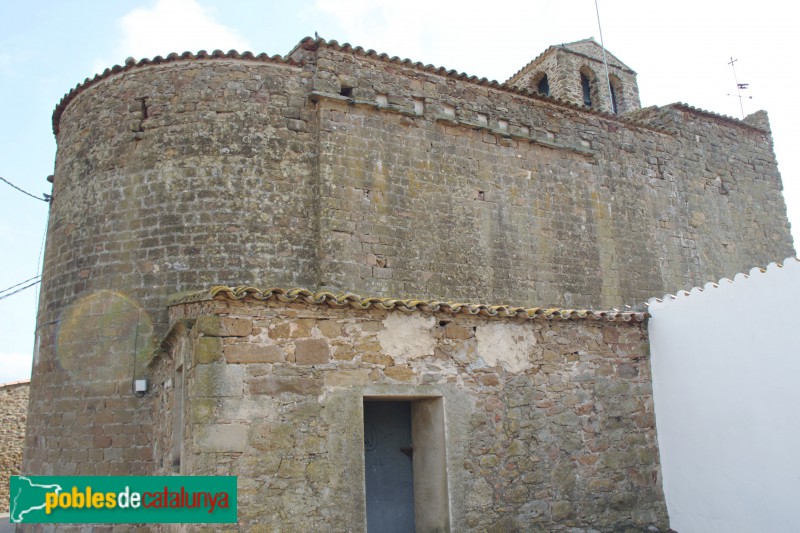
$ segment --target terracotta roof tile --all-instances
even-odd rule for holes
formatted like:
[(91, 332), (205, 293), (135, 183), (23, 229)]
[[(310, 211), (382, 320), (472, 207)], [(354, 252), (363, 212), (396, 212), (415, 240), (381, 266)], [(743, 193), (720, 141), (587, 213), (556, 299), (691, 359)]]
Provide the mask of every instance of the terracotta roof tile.
[[(327, 41), (321, 38), (306, 37), (294, 48), (301, 48), (314, 51), (317, 47), (322, 46), (341, 51), (372, 58), (391, 63), (404, 65), (412, 68), (474, 84), (488, 87), (533, 99), (548, 102), (563, 107), (598, 116), (634, 127), (661, 132), (666, 132), (663, 128), (631, 120), (626, 117), (605, 112), (572, 103), (558, 98), (542, 95), (536, 91), (512, 86), (507, 82), (503, 83), (485, 78), (481, 78), (441, 67), (436, 67), (430, 64), (426, 65), (420, 62), (413, 62), (409, 59), (401, 59), (397, 56), (391, 57), (384, 53), (379, 54), (373, 50), (364, 51), (362, 47), (358, 46), (354, 48), (348, 42), (341, 45), (335, 40)], [(538, 57), (555, 47), (550, 47)]]
[(196, 60), (231, 59), (242, 59), (261, 62), (281, 63), (293, 66), (299, 65), (294, 60), (278, 55), (269, 56), (263, 53), (255, 55), (251, 52), (240, 53), (235, 50), (231, 50), (227, 53), (220, 50), (215, 50), (210, 54), (204, 50), (194, 53), (187, 51), (181, 54), (171, 53), (165, 57), (157, 56), (152, 59), (143, 58), (137, 61), (132, 58), (126, 60), (124, 66), (116, 65), (107, 69), (91, 78), (87, 78), (64, 95), (54, 111), (52, 119), (53, 131), (56, 136), (59, 132), (60, 118), (64, 110), (71, 100), (87, 88), (104, 79), (120, 73), (144, 66), (163, 64), (177, 61)]
[(503, 305), (493, 305), (427, 300), (363, 297), (352, 293), (336, 294), (324, 291), (313, 292), (307, 289), (299, 288), (288, 289), (278, 288), (261, 289), (249, 286), (215, 286), (210, 289), (176, 297), (169, 305), (173, 305), (224, 298), (235, 300), (242, 300), (248, 298), (258, 301), (302, 302), (339, 308), (347, 307), (363, 310), (372, 309), (430, 313), (467, 314), (501, 318), (512, 318), (558, 320), (588, 320), (622, 322), (641, 322), (650, 316), (645, 312), (621, 312), (616, 310), (604, 311), (577, 309), (542, 308), (538, 307), (528, 308)]
[(108, 77), (136, 68), (177, 61), (194, 60), (235, 59), (277, 63), (300, 67), (304, 63), (293, 60), (290, 56), (297, 49), (313, 50), (322, 46), (411, 68), (511, 93), (589, 114), (595, 115), (636, 128), (665, 132), (662, 128), (628, 119), (624, 117), (581, 106), (556, 98), (542, 95), (537, 92), (482, 78), (435, 66), (397, 57), (391, 57), (384, 53), (379, 54), (371, 49), (366, 51), (360, 46), (354, 47), (348, 43), (341, 45), (335, 40), (329, 41), (319, 38), (306, 37), (297, 44), (287, 56), (261, 54), (255, 55), (251, 52), (239, 52), (232, 50), (226, 53), (216, 49), (210, 54), (203, 49), (195, 54), (187, 51), (181, 54), (171, 53), (165, 57), (157, 56), (153, 59), (127, 60), (124, 66), (116, 65), (91, 78), (87, 78), (65, 94), (54, 111), (52, 121), (54, 135), (58, 135), (60, 118), (64, 110), (73, 98), (92, 85)]
[[(520, 76), (522, 74), (526, 72), (530, 66), (536, 63), (551, 50), (567, 50), (571, 53), (594, 61), (598, 60), (568, 47), (574, 44), (589, 42), (596, 44), (598, 47), (602, 46), (592, 38), (588, 38), (568, 43), (564, 43), (557, 45), (551, 45), (541, 53), (521, 68), (503, 83), (508, 84), (515, 82)], [(616, 66), (633, 74), (637, 73), (631, 69), (606, 49), (606, 53), (619, 63), (622, 67)]]
[(761, 132), (768, 133), (768, 132), (744, 121), (731, 116), (719, 114), (714, 112), (695, 107), (682, 102), (676, 102), (662, 107), (661, 109), (668, 108), (680, 109), (683, 110), (688, 111), (696, 115), (700, 115), (716, 119), (742, 127), (755, 130)]

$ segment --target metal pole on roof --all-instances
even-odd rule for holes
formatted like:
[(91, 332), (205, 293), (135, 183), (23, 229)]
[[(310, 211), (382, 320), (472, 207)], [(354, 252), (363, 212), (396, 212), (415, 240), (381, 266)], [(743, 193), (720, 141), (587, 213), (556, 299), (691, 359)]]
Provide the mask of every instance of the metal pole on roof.
[(611, 89), (610, 79), (607, 60), (606, 55), (606, 51), (604, 45), (603, 36), (599, 13), (598, 0), (595, 0), (595, 4), (597, 17), (598, 25), (601, 41), (601, 46), (603, 53), (603, 60), (607, 82), (608, 90), (608, 94), (611, 101), (612, 111), (616, 111), (613, 108), (612, 87)]
[(741, 90), (743, 89), (747, 89), (749, 84), (745, 83), (739, 83), (738, 78), (736, 74), (735, 67), (734, 63), (738, 61), (738, 59), (734, 59), (731, 55), (731, 60), (728, 64), (732, 66), (733, 73), (737, 87), (737, 96), (739, 100), (741, 113), (744, 120), (745, 116), (743, 108)]

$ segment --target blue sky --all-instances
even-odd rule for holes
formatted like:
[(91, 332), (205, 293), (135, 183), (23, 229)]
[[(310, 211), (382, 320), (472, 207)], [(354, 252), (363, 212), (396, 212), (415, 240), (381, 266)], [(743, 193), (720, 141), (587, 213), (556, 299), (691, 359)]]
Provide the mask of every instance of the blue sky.
[[(51, 113), (64, 94), (84, 79), (131, 56), (137, 59), (176, 52), (220, 49), (285, 54), (303, 37), (319, 32), (320, 36), (502, 82), (550, 45), (599, 35), (593, 0), (461, 1), (309, 0), (275, 2), (248, 0), (41, 1), (28, 3), (0, 0), (0, 175), (36, 195), (51, 191), (45, 178), (52, 173), (56, 148), (51, 127)], [(740, 117), (738, 99), (726, 95), (736, 91), (728, 60), (735, 56), (739, 81), (751, 84), (744, 105), (746, 114), (762, 108), (769, 112), (795, 240), (800, 236), (800, 112), (798, 54), (795, 3), (781, 0), (743, 1), (685, 1), (599, 0), (606, 47), (637, 72), (643, 106), (681, 101), (722, 114)], [(38, 274), (48, 204), (25, 196), (0, 182), (0, 243), (5, 254), (0, 266), (0, 290)], [(38, 291), (33, 288), (0, 301), (0, 383), (30, 377)]]

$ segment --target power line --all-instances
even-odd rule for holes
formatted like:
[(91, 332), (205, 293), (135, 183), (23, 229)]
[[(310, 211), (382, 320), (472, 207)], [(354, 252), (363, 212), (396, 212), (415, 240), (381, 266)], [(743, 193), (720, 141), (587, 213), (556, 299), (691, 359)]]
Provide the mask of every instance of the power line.
[(10, 186), (19, 191), (35, 199), (46, 202), (50, 202), (51, 196), (44, 193), (42, 198), (34, 195), (24, 190), (2, 177), (0, 177), (0, 181), (1, 180)]
[(37, 278), (41, 277), (41, 275), (37, 275), (35, 276), (18, 283), (0, 291), (0, 294), (4, 293), (12, 289), (31, 281)]
[(24, 290), (34, 286), (40, 283), (41, 283), (41, 279), (38, 280), (30, 284), (10, 293), (0, 296), (0, 300), (2, 300), (8, 297), (18, 293)]
[[(41, 242), (39, 254), (37, 261), (37, 271), (40, 272), (40, 277), (43, 272), (43, 267), (44, 267), (42, 259), (45, 247), (46, 238), (47, 232), (49, 225), (49, 219), (51, 210), (49, 208), (47, 211), (47, 215)], [(35, 301), (39, 301), (39, 293), (37, 288), (37, 292), (35, 297)], [(38, 311), (37, 313), (37, 322), (38, 320)]]

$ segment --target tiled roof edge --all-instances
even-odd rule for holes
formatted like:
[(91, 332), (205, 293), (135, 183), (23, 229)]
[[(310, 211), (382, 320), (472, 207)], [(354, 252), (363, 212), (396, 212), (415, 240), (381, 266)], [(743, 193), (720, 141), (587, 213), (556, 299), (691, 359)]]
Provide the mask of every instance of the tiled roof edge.
[(721, 285), (732, 284), (736, 283), (754, 276), (763, 274), (774, 269), (781, 269), (791, 265), (792, 268), (800, 268), (800, 258), (796, 257), (788, 257), (782, 262), (771, 262), (765, 267), (754, 267), (747, 273), (741, 272), (736, 274), (733, 279), (723, 278), (715, 282), (706, 282), (703, 287), (696, 286), (688, 290), (681, 290), (673, 294), (666, 294), (661, 298), (651, 298), (644, 304), (649, 307), (680, 298), (684, 298), (710, 290), (719, 289)]
[(165, 57), (160, 56), (150, 59), (131, 60), (126, 62), (124, 66), (116, 65), (91, 78), (87, 78), (64, 95), (54, 111), (52, 119), (53, 133), (58, 136), (61, 115), (72, 100), (89, 87), (111, 76), (137, 68), (168, 63), (177, 61), (219, 59), (240, 59), (264, 62), (279, 63), (292, 66), (301, 66), (302, 62), (296, 61), (289, 56), (299, 49), (314, 50), (319, 46), (325, 46), (337, 50), (396, 64), (478, 85), (490, 87), (498, 90), (549, 103), (565, 108), (597, 116), (633, 127), (657, 132), (668, 133), (666, 129), (629, 119), (625, 117), (578, 105), (558, 98), (541, 95), (537, 92), (519, 88), (485, 78), (480, 78), (444, 68), (400, 58), (396, 56), (392, 57), (384, 53), (378, 53), (374, 50), (365, 50), (359, 46), (354, 47), (348, 43), (340, 44), (335, 40), (330, 41), (320, 38), (306, 37), (299, 42), (287, 56), (261, 54), (255, 55), (251, 52), (240, 53), (234, 50), (225, 53), (219, 50), (209, 53), (202, 50), (195, 54), (186, 51), (182, 54), (172, 53)]
[(30, 378), (29, 378), (27, 379), (26, 379), (15, 381), (4, 383), (0, 383), (0, 389), (13, 386), (30, 384)]
[[(353, 54), (407, 67), (486, 87), (557, 105), (561, 107), (597, 116), (633, 127), (660, 132), (667, 133), (666, 129), (628, 119), (624, 116), (612, 114), (572, 103), (558, 98), (542, 95), (535, 91), (511, 86), (507, 82), (501, 83), (496, 80), (490, 80), (454, 70), (414, 61), (408, 58), (402, 59), (397, 56), (390, 57), (387, 53), (379, 53), (372, 49), (366, 50), (360, 46), (353, 46), (349, 43), (340, 44), (335, 40), (327, 41), (322, 38), (314, 39), (310, 37), (305, 37), (294, 50), (301, 47), (307, 50), (314, 50), (321, 45), (335, 50)], [(538, 60), (547, 50), (537, 57)], [(548, 50), (555, 47), (550, 46)]]
[(764, 133), (771, 133), (768, 131), (731, 116), (719, 114), (714, 112), (695, 107), (682, 102), (676, 102), (661, 107), (658, 109), (666, 109), (671, 108), (685, 110), (697, 115), (700, 115), (719, 120), (745, 128)]
[(110, 68), (106, 68), (102, 73), (96, 75), (92, 78), (87, 78), (64, 95), (56, 107), (52, 117), (53, 134), (58, 135), (61, 115), (69, 103), (84, 90), (98, 82), (117, 74), (141, 67), (164, 64), (178, 61), (220, 59), (241, 59), (261, 62), (280, 63), (295, 66), (300, 65), (295, 60), (279, 55), (270, 56), (264, 53), (257, 54), (247, 51), (240, 53), (235, 50), (231, 50), (226, 53), (220, 50), (215, 50), (210, 53), (203, 49), (195, 54), (188, 51), (178, 54), (173, 52), (165, 57), (159, 55), (151, 59), (144, 58), (137, 61), (129, 58), (123, 66), (117, 64)]
[[(551, 50), (558, 50), (556, 49), (566, 50), (570, 53), (589, 59), (593, 61), (602, 63), (602, 61), (581, 52), (569, 48), (570, 45), (585, 42), (593, 42), (598, 46), (602, 46), (592, 38), (556, 45), (552, 45), (526, 64), (504, 82), (504, 84), (509, 84), (514, 82), (533, 64), (538, 61)], [(635, 76), (638, 74), (606, 49), (606, 53), (614, 58), (621, 66), (615, 65), (614, 66)]]
[(530, 308), (496, 305), (476, 304), (427, 300), (364, 297), (351, 293), (336, 294), (324, 291), (313, 292), (307, 289), (299, 288), (288, 289), (278, 288), (261, 289), (249, 286), (215, 286), (210, 289), (177, 296), (168, 305), (173, 306), (188, 303), (212, 300), (216, 298), (226, 298), (232, 300), (242, 300), (248, 297), (258, 301), (278, 301), (286, 303), (299, 302), (316, 305), (326, 305), (337, 308), (348, 307), (361, 310), (377, 309), (410, 312), (462, 314), (479, 315), (489, 317), (558, 320), (589, 320), (619, 322), (644, 322), (650, 315), (646, 312), (621, 312), (616, 310), (602, 311), (571, 309), (545, 308), (536, 307)]
[(568, 43), (563, 43), (557, 47), (568, 50), (570, 52), (602, 63), (603, 61), (568, 47), (572, 45), (578, 44), (586, 42), (593, 44), (602, 50), (605, 50), (605, 54), (610, 57), (620, 65), (614, 65), (615, 68), (619, 68), (624, 71), (626, 71), (635, 76), (637, 73), (601, 44), (594, 39), (594, 37)]
[(530, 61), (521, 68), (504, 82), (504, 84), (509, 84), (513, 82), (525, 71), (533, 64), (539, 60), (551, 50), (555, 49), (555, 46), (551, 45), (537, 56)]

